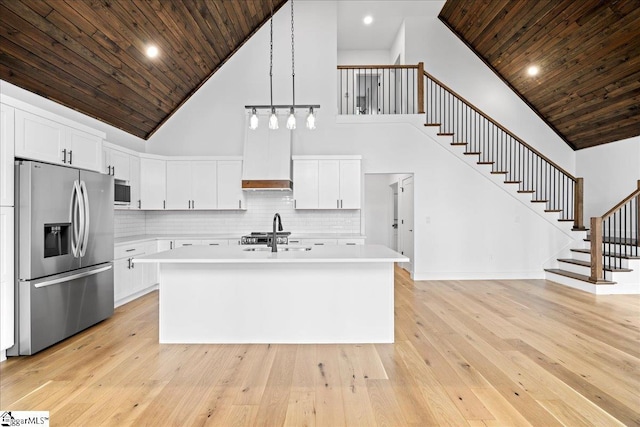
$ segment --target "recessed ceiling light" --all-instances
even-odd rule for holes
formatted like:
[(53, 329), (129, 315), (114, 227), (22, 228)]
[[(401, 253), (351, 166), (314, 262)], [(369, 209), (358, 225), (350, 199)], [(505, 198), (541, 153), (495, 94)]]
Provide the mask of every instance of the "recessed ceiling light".
[(364, 17), (363, 21), (365, 25), (370, 25), (373, 21), (373, 17), (369, 15), (368, 15)]
[(157, 47), (153, 45), (151, 45), (147, 47), (146, 52), (147, 56), (151, 58), (155, 58), (158, 55), (159, 51)]
[(527, 70), (528, 75), (532, 76), (536, 76), (539, 72), (539, 67), (534, 65), (531, 65)]

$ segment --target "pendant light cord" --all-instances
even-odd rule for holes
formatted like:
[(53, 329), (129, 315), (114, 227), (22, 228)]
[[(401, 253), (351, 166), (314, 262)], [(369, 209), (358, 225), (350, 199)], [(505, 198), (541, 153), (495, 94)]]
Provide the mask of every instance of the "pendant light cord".
[(294, 51), (294, 0), (290, 0), (291, 4), (291, 41), (292, 63), (292, 88), (293, 104), (292, 108), (295, 108), (295, 65), (294, 56), (295, 58)]
[(272, 78), (273, 72), (272, 74), (273, 66), (273, 5), (271, 0), (270, 3), (270, 9), (271, 13), (270, 22), (270, 74), (269, 72), (270, 78), (270, 99), (271, 109), (273, 112), (273, 87)]

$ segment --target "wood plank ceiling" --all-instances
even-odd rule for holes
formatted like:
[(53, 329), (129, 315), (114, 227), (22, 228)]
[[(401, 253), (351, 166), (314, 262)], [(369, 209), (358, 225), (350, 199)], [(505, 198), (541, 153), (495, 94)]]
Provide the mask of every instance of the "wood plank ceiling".
[[(0, 0), (0, 78), (13, 84), (84, 113), (139, 137), (146, 139), (243, 45), (246, 40), (269, 19), (272, 6), (275, 13), (287, 0)], [(155, 44), (161, 54), (151, 60), (145, 54), (148, 44)]]
[[(447, 0), (439, 17), (538, 113), (573, 149), (580, 149), (640, 135), (640, 0)], [(540, 74), (531, 78), (525, 71), (534, 64), (540, 68)]]

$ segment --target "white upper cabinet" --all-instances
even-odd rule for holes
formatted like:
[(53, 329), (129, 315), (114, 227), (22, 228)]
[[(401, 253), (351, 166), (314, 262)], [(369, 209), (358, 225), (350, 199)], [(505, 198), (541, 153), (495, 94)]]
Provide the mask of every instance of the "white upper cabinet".
[(191, 185), (192, 181), (191, 166), (191, 161), (175, 161), (171, 160), (166, 163), (167, 186), (166, 187), (166, 209), (191, 209), (192, 190)]
[(218, 162), (214, 161), (193, 161), (191, 164), (191, 181), (192, 201), (191, 205), (192, 209), (197, 209), (201, 210), (208, 209), (216, 209), (218, 206), (218, 189), (217, 166)]
[(361, 209), (361, 161), (360, 156), (348, 156), (344, 157), (338, 156), (293, 156), (294, 169), (293, 174), (295, 209)]
[(141, 157), (140, 162), (141, 190), (140, 202), (141, 209), (150, 210), (161, 210), (166, 208), (166, 161), (153, 158)]
[(102, 145), (103, 137), (101, 132), (90, 132), (76, 128), (58, 121), (16, 108), (15, 113), (15, 156), (18, 157), (71, 166), (96, 171), (102, 171)]
[(233, 210), (246, 209), (246, 205), (242, 188), (242, 161), (238, 160), (229, 160), (227, 161), (218, 161), (217, 168), (217, 178), (218, 202), (217, 209)]
[(217, 208), (217, 161), (167, 161), (167, 200), (166, 209), (173, 209), (209, 210)]
[(14, 118), (15, 108), (4, 104), (0, 104), (0, 206), (14, 206)]
[(295, 202), (296, 209), (318, 209), (319, 176), (318, 171), (318, 160), (295, 160), (293, 170), (293, 195)]
[(66, 136), (67, 142), (68, 160), (68, 164), (79, 168), (97, 171), (101, 171), (102, 167), (101, 163), (102, 147), (103, 138), (74, 128), (67, 128)]
[(130, 160), (133, 156), (125, 152), (110, 148), (104, 146), (103, 151), (103, 173), (113, 176), (117, 179), (125, 181), (130, 181), (131, 177), (130, 168)]
[(340, 209), (361, 209), (361, 160), (340, 160), (339, 169), (340, 169), (339, 174), (340, 188), (339, 192), (340, 198)]
[(129, 181), (130, 187), (130, 209), (141, 209), (141, 173), (140, 158), (136, 155), (131, 155), (129, 161), (130, 159), (130, 177)]

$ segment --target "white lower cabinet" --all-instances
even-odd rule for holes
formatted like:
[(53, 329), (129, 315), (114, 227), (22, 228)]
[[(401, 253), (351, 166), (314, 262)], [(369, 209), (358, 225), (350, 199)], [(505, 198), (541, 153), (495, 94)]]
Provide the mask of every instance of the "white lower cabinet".
[(0, 310), (0, 360), (4, 359), (6, 350), (14, 345), (14, 223), (13, 219), (14, 211), (14, 207), (1, 207), (0, 210)]
[(151, 242), (133, 243), (116, 245), (114, 252), (114, 297), (115, 305), (119, 306), (128, 302), (150, 291), (154, 285), (158, 283), (158, 269), (156, 264), (134, 264), (132, 260), (143, 255), (157, 252), (157, 242)]

